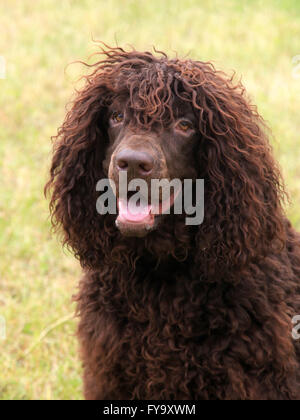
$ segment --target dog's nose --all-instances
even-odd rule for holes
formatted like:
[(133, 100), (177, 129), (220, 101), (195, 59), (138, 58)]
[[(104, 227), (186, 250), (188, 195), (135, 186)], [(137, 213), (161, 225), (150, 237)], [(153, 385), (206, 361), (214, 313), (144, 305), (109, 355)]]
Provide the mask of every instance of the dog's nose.
[(153, 158), (149, 153), (141, 151), (137, 151), (132, 149), (124, 149), (118, 153), (116, 157), (116, 164), (118, 170), (124, 170), (131, 171), (138, 175), (144, 176), (150, 174), (154, 166), (154, 162)]

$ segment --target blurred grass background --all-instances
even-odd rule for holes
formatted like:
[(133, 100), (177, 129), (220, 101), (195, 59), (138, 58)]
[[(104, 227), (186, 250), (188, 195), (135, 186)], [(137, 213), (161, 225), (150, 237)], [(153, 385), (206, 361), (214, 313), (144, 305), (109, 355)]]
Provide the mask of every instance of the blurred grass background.
[(72, 256), (62, 251), (58, 242), (49, 232), (48, 207), (42, 192), (47, 176), (51, 151), (50, 136), (55, 133), (64, 116), (64, 108), (73, 91), (75, 78), (84, 70), (78, 65), (71, 66), (65, 71), (65, 65), (77, 59), (86, 60), (96, 49), (91, 37), (115, 46), (115, 38), (119, 45), (133, 44), (137, 49), (148, 50), (153, 45), (172, 54), (176, 51), (181, 55), (203, 60), (213, 60), (217, 67), (229, 71), (235, 69), (242, 76), (249, 93), (273, 131), (275, 152), (281, 164), (292, 201), (288, 214), (296, 227), (300, 230), (300, 143), (299, 139), (300, 117), (300, 77), (291, 59), (300, 54), (300, 4), (299, 0), (108, 0), (0, 0), (0, 56), (4, 57), (7, 63), (6, 78), (0, 80), (0, 316), (5, 317), (7, 325), (7, 338), (0, 341), (0, 399), (82, 399), (80, 365), (77, 353), (77, 342), (74, 336), (76, 321), (72, 317), (74, 308), (71, 302), (80, 274), (80, 268)]

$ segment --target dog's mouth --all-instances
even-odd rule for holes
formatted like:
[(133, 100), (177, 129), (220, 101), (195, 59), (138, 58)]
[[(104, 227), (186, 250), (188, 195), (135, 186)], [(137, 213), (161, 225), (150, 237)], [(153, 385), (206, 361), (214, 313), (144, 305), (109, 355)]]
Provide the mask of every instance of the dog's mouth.
[(118, 211), (119, 213), (116, 220), (116, 225), (124, 236), (133, 236), (142, 237), (146, 235), (151, 231), (154, 230), (157, 224), (157, 218), (170, 210), (174, 203), (175, 195), (171, 194), (166, 200), (160, 200), (156, 205), (149, 203), (149, 200), (145, 198), (135, 200), (133, 196), (136, 193), (129, 191), (125, 199), (118, 198), (117, 202), (118, 206)]

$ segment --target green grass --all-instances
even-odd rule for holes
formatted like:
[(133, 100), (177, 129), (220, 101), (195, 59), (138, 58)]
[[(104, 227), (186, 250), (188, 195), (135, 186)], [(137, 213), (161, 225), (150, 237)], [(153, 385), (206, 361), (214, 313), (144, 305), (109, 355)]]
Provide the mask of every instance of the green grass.
[(95, 49), (91, 37), (114, 45), (116, 39), (119, 45), (133, 44), (137, 49), (150, 49), (153, 45), (172, 54), (175, 50), (182, 56), (188, 55), (196, 59), (213, 60), (218, 67), (228, 71), (234, 69), (241, 75), (250, 95), (273, 130), (275, 152), (281, 164), (292, 201), (288, 214), (295, 226), (300, 230), (300, 143), (299, 139), (300, 117), (300, 79), (292, 77), (292, 58), (300, 53), (300, 2), (296, 0), (235, 0), (63, 0), (9, 0), (0, 2), (0, 55), (5, 57), (7, 64), (7, 78), (0, 81), (0, 315), (5, 317), (7, 326), (7, 338), (0, 341), (0, 399), (81, 399), (81, 370), (77, 354), (77, 342), (74, 336), (77, 321), (70, 318), (74, 310), (71, 297), (75, 292), (81, 269), (72, 256), (62, 251), (56, 238), (51, 237), (47, 205), (42, 192), (49, 166), (51, 150), (50, 136), (55, 133), (63, 118), (65, 104), (72, 94), (76, 77), (84, 70), (81, 65), (64, 67), (76, 59), (86, 59)]

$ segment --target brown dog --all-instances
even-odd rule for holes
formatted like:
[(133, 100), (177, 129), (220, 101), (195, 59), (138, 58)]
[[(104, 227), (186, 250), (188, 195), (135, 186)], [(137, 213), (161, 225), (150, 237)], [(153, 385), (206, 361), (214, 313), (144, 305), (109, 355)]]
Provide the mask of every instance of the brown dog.
[[(114, 48), (103, 51), (104, 58), (95, 65), (84, 87), (78, 94), (57, 136), (48, 189), (52, 193), (50, 206), (54, 226), (63, 230), (65, 243), (73, 249), (85, 270), (78, 296), (79, 333), (84, 370), (84, 394), (88, 399), (299, 399), (299, 341), (292, 338), (292, 318), (300, 313), (299, 285), (300, 273), (300, 256), (299, 237), (286, 219), (282, 207), (284, 192), (279, 171), (271, 151), (262, 120), (245, 96), (243, 87), (216, 70), (211, 64), (190, 60), (168, 59), (165, 54), (157, 57), (151, 54)], [(108, 177), (117, 184), (120, 173), (126, 173), (129, 181), (140, 177), (150, 189), (152, 179), (205, 179), (205, 215), (203, 223), (197, 226), (186, 226), (184, 214), (153, 214), (152, 207), (147, 201), (133, 217), (128, 196), (122, 201), (117, 192), (118, 214), (101, 215), (96, 210), (97, 182)]]

